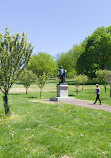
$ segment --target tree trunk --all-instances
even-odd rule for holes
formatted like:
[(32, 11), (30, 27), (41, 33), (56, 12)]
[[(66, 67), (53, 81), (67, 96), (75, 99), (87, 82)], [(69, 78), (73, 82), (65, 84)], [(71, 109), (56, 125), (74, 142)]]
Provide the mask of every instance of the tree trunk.
[(28, 88), (26, 88), (26, 94), (28, 94)]
[(6, 94), (3, 96), (4, 105), (5, 113), (7, 116), (9, 113), (8, 98), (8, 93), (4, 93)]
[(83, 90), (83, 83), (82, 85), (82, 92)]
[(76, 93), (78, 96), (78, 86), (76, 86)]
[(111, 96), (111, 83), (110, 85), (110, 98)]
[(42, 89), (40, 89), (40, 99), (42, 94)]
[(105, 87), (105, 94), (106, 92), (106, 85)]

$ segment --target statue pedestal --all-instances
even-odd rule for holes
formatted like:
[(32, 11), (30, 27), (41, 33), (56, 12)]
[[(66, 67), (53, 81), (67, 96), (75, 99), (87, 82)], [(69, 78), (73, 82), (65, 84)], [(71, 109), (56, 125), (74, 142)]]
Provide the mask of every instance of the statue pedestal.
[(52, 97), (51, 96), (50, 101), (72, 101), (76, 99), (73, 97), (68, 97), (68, 85), (66, 84), (58, 84), (57, 87), (57, 97)]
[(58, 84), (57, 87), (57, 97), (68, 97), (68, 85), (66, 84)]

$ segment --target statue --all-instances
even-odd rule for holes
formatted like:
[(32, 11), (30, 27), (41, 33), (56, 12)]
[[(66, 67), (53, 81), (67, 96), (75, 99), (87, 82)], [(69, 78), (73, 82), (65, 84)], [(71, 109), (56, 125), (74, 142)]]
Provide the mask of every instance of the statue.
[(58, 78), (59, 76), (61, 81), (58, 83), (62, 84), (66, 84), (66, 76), (67, 70), (65, 70), (61, 67), (63, 66), (61, 66), (58, 73)]
[(58, 72), (58, 77), (60, 80), (59, 84), (57, 84), (57, 97), (52, 97), (51, 96), (50, 101), (72, 101), (76, 99), (73, 97), (68, 97), (68, 83), (67, 85), (66, 80), (67, 70), (64, 70), (62, 66), (61, 66)]

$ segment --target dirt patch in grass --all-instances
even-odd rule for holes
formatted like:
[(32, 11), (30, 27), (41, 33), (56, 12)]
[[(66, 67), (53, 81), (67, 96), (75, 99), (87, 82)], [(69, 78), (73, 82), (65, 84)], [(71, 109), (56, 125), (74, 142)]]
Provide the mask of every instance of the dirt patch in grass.
[(71, 157), (70, 157), (66, 155), (65, 155), (61, 158), (73, 158)]
[[(11, 88), (10, 91), (12, 93), (23, 93), (21, 92), (25, 93), (26, 91), (26, 89), (24, 88)], [(30, 88), (29, 87), (28, 92), (40, 92), (40, 89), (39, 88), (33, 89), (35, 88)], [(54, 91), (54, 89), (48, 89), (44, 88), (43, 91), (46, 92), (50, 91)]]

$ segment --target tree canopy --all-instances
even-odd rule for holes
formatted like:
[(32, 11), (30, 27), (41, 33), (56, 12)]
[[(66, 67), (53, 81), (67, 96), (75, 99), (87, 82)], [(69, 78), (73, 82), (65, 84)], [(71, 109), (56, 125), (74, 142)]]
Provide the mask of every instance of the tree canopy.
[(79, 44), (81, 45), (74, 45), (72, 49), (69, 50), (69, 51), (65, 53), (61, 53), (61, 54), (57, 56), (57, 62), (59, 67), (62, 66), (63, 66), (63, 68), (67, 70), (68, 73), (67, 74), (68, 77), (74, 77), (74, 76), (76, 73), (76, 64), (79, 57), (82, 52), (84, 51), (85, 47), (84, 43)]
[(37, 76), (34, 74), (33, 73), (30, 69), (29, 71), (26, 69), (24, 69), (20, 75), (19, 79), (20, 83), (22, 83), (26, 89), (26, 95), (28, 93), (28, 89), (32, 83), (34, 83), (36, 80)]
[(96, 30), (95, 30), (93, 34), (87, 38), (86, 43), (85, 52), (82, 53), (79, 58), (77, 62), (77, 69), (78, 73), (83, 73), (89, 76), (90, 77), (94, 77), (95, 75), (96, 70), (100, 69), (104, 70), (105, 69), (111, 69), (111, 27), (105, 28), (106, 27), (101, 27)]
[(42, 52), (40, 52), (36, 55), (32, 55), (28, 65), (28, 69), (32, 70), (38, 77), (39, 79), (39, 76), (42, 76), (44, 72), (46, 75), (52, 76), (57, 75), (58, 68), (57, 64), (54, 59), (55, 58), (50, 55)]

